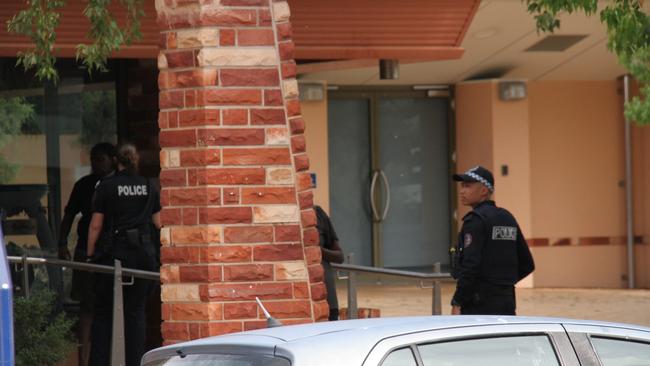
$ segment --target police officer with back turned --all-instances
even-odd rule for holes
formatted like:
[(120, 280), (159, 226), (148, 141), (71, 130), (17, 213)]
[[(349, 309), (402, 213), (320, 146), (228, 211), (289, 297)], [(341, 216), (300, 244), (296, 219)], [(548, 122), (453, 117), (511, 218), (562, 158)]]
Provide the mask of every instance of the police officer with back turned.
[(492, 198), (494, 190), (494, 179), (491, 171), (479, 166), (469, 170), (462, 174), (455, 174), (452, 178), (460, 183), (460, 199), (462, 204), (473, 207), (471, 211), (463, 217), (463, 224), (454, 253), (454, 276), (457, 280), (457, 288), (452, 300), (452, 314), (515, 315), (516, 305), (514, 285), (534, 270), (534, 262), (526, 241), (516, 220), (507, 210), (496, 206)]
[[(156, 270), (157, 266), (153, 241), (153, 226), (160, 229), (160, 195), (158, 189), (146, 178), (137, 175), (139, 156), (135, 147), (126, 143), (117, 148), (118, 172), (101, 182), (96, 189), (93, 200), (93, 210), (88, 237), (88, 260), (102, 264), (113, 265), (114, 258), (120, 260), (123, 267), (147, 270)], [(125, 333), (126, 366), (139, 365), (140, 359), (144, 352), (145, 324), (144, 308), (150, 285), (149, 281), (135, 278), (132, 284), (124, 283), (123, 292), (123, 304)], [(111, 358), (111, 346), (113, 291), (113, 280), (111, 275), (98, 275), (96, 285), (96, 304), (92, 330), (92, 344), (90, 362), (93, 366), (108, 365)]]

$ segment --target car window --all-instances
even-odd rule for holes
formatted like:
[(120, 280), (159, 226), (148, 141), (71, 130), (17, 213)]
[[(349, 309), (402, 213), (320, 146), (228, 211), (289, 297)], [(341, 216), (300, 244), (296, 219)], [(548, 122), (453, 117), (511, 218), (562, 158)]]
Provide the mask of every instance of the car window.
[(390, 353), (382, 363), (382, 366), (417, 366), (417, 363), (414, 357), (413, 353), (410, 348), (403, 348), (394, 351)]
[(603, 366), (627, 366), (650, 365), (650, 344), (646, 343), (624, 340), (608, 338), (592, 337), (591, 341), (597, 354), (600, 359)]
[(286, 359), (269, 356), (257, 355), (240, 355), (218, 354), (190, 354), (182, 357), (178, 356), (174, 356), (161, 360), (152, 361), (145, 364), (143, 366), (228, 366), (290, 366), (290, 362)]
[(519, 336), (472, 339), (446, 342), (422, 345), (418, 347), (422, 359), (425, 366), (437, 366), (441, 365), (450, 366), (490, 365), (509, 366), (558, 366), (559, 362), (549, 338), (545, 336)]

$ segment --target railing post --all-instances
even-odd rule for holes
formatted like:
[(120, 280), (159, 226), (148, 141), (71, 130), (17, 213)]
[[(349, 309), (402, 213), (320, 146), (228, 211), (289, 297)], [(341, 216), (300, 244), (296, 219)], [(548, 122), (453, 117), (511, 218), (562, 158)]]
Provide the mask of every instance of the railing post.
[[(348, 319), (357, 319), (358, 317), (357, 289), (356, 278), (356, 271), (348, 271), (347, 283), (348, 291)], [(349, 253), (347, 257), (348, 261), (348, 264), (353, 264), (354, 253)]]
[[(438, 280), (433, 280), (433, 287), (432, 310), (432, 315), (442, 315), (441, 282)], [(434, 273), (441, 273), (441, 266), (439, 261), (434, 264)]]
[(125, 364), (124, 324), (123, 303), (122, 274), (121, 262), (117, 258), (114, 262), (114, 282), (113, 305), (113, 321), (111, 347), (111, 366), (124, 366)]
[(22, 281), (24, 297), (28, 299), (30, 295), (29, 280), (29, 271), (27, 259), (27, 255), (23, 252), (22, 259), (23, 272)]

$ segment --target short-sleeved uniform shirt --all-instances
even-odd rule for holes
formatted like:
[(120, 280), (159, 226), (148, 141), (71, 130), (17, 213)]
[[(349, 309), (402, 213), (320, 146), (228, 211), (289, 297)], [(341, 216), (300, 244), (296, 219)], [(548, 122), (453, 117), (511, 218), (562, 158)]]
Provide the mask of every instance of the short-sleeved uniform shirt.
[[(147, 178), (136, 175), (131, 175), (121, 171), (101, 182), (96, 188), (93, 204), (93, 212), (104, 214), (104, 227), (116, 230), (133, 228), (151, 222), (151, 215), (161, 211), (160, 200), (160, 195), (157, 187), (149, 182)], [(148, 213), (142, 211), (147, 208), (147, 203), (150, 195), (152, 195), (150, 205), (152, 211)]]
[(76, 182), (71, 193), (67, 204), (64, 211), (66, 215), (69, 215), (73, 217), (79, 213), (81, 213), (81, 218), (77, 225), (77, 234), (78, 238), (77, 245), (82, 249), (86, 249), (87, 245), (88, 230), (91, 219), (92, 211), (92, 198), (96, 187), (101, 178), (99, 175), (94, 174), (90, 174), (83, 177)]

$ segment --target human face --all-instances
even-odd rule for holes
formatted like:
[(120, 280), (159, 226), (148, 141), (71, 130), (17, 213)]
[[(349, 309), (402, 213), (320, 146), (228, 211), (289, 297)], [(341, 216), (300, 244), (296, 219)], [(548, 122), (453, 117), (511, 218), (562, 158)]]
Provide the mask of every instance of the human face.
[(99, 154), (98, 156), (94, 157), (91, 160), (92, 171), (96, 174), (102, 177), (106, 176), (114, 170), (114, 163), (113, 159), (109, 156), (105, 154)]
[(478, 182), (461, 182), (459, 194), (461, 203), (464, 205), (474, 207), (485, 200), (489, 199), (489, 191), (486, 186)]

